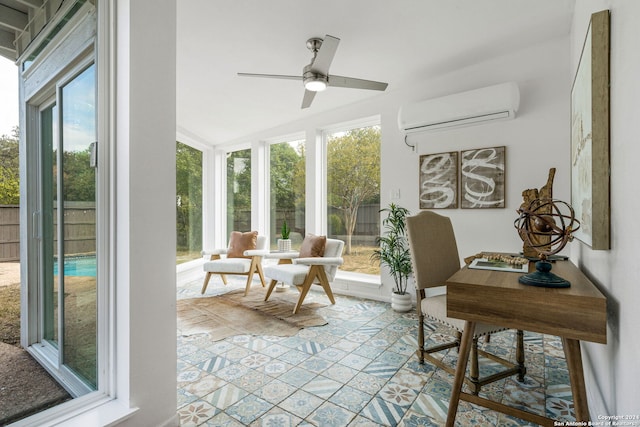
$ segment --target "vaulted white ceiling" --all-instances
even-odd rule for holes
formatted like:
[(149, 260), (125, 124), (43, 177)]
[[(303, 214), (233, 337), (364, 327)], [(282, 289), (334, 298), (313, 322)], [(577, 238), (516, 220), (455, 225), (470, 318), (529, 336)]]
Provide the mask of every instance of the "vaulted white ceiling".
[(301, 75), (303, 66), (311, 61), (311, 54), (306, 47), (306, 39), (329, 34), (342, 39), (329, 71), (333, 74), (389, 82), (387, 92), (402, 89), (467, 65), (569, 34), (574, 0), (269, 0), (179, 0), (178, 4), (177, 41), (177, 123), (179, 132), (207, 143), (216, 144), (240, 140), (247, 135), (368, 98), (380, 96), (380, 92), (329, 87), (325, 92), (318, 93), (311, 107), (303, 111), (300, 107), (304, 90), (301, 81), (238, 77), (236, 72)]
[[(330, 87), (317, 95), (311, 107), (304, 110), (300, 108), (303, 92), (302, 83), (297, 81), (239, 77), (236, 72), (299, 75), (312, 56), (306, 47), (307, 39), (329, 34), (342, 39), (330, 68), (332, 74), (389, 82), (388, 92), (409, 88), (442, 74), (551, 39), (569, 35), (574, 0), (214, 0), (178, 0), (177, 5), (177, 118), (178, 132), (195, 140), (214, 145), (241, 140), (248, 135), (372, 97), (381, 96), (380, 92)], [(0, 0), (0, 55), (16, 58), (11, 39), (20, 33), (19, 28), (35, 13), (44, 8), (55, 8), (62, 0)]]

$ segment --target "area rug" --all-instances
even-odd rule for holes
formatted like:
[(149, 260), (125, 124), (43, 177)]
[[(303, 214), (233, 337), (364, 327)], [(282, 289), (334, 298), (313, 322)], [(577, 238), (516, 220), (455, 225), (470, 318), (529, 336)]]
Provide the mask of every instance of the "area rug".
[(57, 405), (72, 398), (24, 349), (4, 343), (0, 343), (0, 400), (0, 427), (17, 420)]
[(236, 335), (256, 335), (289, 336), (295, 335), (301, 328), (326, 325), (327, 321), (316, 311), (326, 305), (317, 302), (305, 301), (296, 314), (292, 313), (300, 293), (295, 290), (289, 290), (285, 292), (273, 292), (268, 302), (263, 302), (267, 290), (259, 289), (252, 289), (248, 296), (244, 297), (244, 290), (236, 290), (219, 296), (184, 299), (177, 301), (177, 312), (178, 334), (185, 336), (207, 333), (215, 341)]

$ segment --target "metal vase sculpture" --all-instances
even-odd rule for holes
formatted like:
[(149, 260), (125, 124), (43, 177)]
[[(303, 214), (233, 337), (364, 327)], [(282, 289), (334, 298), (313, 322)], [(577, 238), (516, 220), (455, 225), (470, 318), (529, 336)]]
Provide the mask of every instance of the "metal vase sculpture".
[(573, 239), (572, 233), (580, 227), (580, 222), (576, 220), (573, 208), (566, 202), (554, 199), (534, 199), (527, 205), (523, 205), (518, 209), (519, 217), (515, 220), (514, 225), (523, 241), (538, 253), (540, 260), (536, 262), (536, 271), (520, 277), (519, 282), (526, 285), (555, 288), (565, 288), (570, 286), (570, 282), (552, 273), (552, 265), (546, 258), (557, 253), (563, 249), (567, 243)]

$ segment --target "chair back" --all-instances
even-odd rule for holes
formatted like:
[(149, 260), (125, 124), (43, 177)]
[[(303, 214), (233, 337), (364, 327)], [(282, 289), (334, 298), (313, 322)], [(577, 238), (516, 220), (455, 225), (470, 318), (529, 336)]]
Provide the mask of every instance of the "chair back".
[(264, 235), (259, 235), (257, 236), (256, 245), (256, 249), (259, 250), (264, 250), (268, 249), (268, 241), (266, 236)]
[(460, 260), (453, 228), (449, 218), (430, 211), (421, 211), (419, 214), (407, 217), (406, 221), (409, 245), (416, 288), (421, 289), (443, 286), (448, 278), (460, 269)]
[[(342, 257), (343, 247), (344, 249), (344, 243), (342, 240), (334, 239), (327, 238), (325, 246), (324, 257)], [(330, 266), (325, 266), (325, 271), (329, 282), (332, 282), (335, 278), (338, 268), (339, 267), (334, 265)]]
[[(267, 236), (258, 234), (256, 240), (256, 248), (254, 249), (261, 250), (267, 250), (268, 248), (268, 241)], [(228, 245), (230, 245), (231, 244), (230, 237), (229, 240)], [(227, 246), (228, 250), (231, 246)]]

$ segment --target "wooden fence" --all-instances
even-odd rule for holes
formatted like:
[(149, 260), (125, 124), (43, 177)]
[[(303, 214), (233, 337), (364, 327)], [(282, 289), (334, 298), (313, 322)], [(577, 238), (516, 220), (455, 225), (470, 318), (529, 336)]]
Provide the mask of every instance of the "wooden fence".
[[(86, 254), (95, 253), (96, 247), (96, 241), (95, 237), (96, 229), (95, 203), (87, 202), (66, 202), (64, 218), (65, 224), (65, 254)], [(0, 205), (0, 262), (20, 261), (20, 237), (19, 206), (13, 205)], [(57, 248), (57, 232), (54, 236), (54, 248)], [(54, 209), (54, 219), (56, 214)], [(58, 251), (54, 249), (55, 254)]]
[(19, 205), (0, 205), (0, 262), (19, 261), (20, 255), (19, 234), (20, 236), (19, 215)]
[[(95, 252), (95, 226), (96, 222), (95, 211), (95, 204), (86, 202), (65, 202), (65, 253), (70, 254), (82, 254)], [(20, 255), (20, 244), (19, 205), (0, 205), (0, 262), (19, 261)], [(351, 240), (356, 244), (373, 245), (376, 237), (379, 233), (379, 225), (380, 217), (378, 205), (364, 205), (359, 210), (355, 233)], [(238, 228), (249, 230), (250, 210), (245, 213), (246, 226)], [(334, 209), (330, 214), (339, 214)], [(276, 223), (281, 225), (281, 219)], [(279, 233), (278, 227), (275, 234)]]

